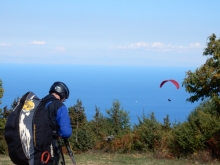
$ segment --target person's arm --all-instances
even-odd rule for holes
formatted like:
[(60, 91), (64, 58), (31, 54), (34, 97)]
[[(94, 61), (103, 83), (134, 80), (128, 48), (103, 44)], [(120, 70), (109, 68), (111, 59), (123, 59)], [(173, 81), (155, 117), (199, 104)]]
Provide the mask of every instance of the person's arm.
[(65, 105), (64, 105), (60, 107), (57, 112), (56, 121), (60, 128), (58, 131), (59, 136), (63, 138), (68, 138), (70, 137), (72, 133), (72, 129), (69, 114), (68, 116), (68, 111)]

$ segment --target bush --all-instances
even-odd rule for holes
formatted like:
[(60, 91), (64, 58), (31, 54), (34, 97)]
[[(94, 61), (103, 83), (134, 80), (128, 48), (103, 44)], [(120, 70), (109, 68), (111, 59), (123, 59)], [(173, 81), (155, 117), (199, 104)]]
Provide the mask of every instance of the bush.
[(74, 134), (70, 137), (70, 141), (72, 149), (73, 150), (80, 152), (88, 151), (90, 149), (94, 146), (94, 142), (89, 131), (87, 127), (86, 126), (88, 125), (86, 125), (83, 127), (78, 129), (73, 130), (73, 132), (77, 131), (77, 134), (73, 133)]
[(141, 121), (139, 118), (139, 125), (136, 126), (136, 130), (137, 136), (138, 137), (134, 142), (134, 149), (140, 151), (146, 151), (147, 149), (154, 150), (157, 145), (161, 139), (162, 137), (162, 125), (158, 122), (157, 122), (155, 118), (154, 113), (150, 113), (152, 114), (148, 117), (143, 116), (143, 120)]
[(193, 110), (189, 115), (187, 121), (179, 125), (173, 129), (174, 137), (174, 143), (172, 147), (172, 151), (181, 155), (188, 156), (186, 155), (192, 154), (199, 151), (203, 151), (205, 149), (209, 148), (213, 148), (213, 143), (211, 142), (216, 141), (214, 142), (216, 145), (219, 140), (218, 136), (216, 136), (215, 141), (213, 138), (217, 133), (219, 129), (220, 125), (219, 117), (218, 116), (216, 112), (215, 107), (210, 105), (212, 103), (209, 101), (205, 101)]
[(0, 154), (7, 154), (8, 153), (7, 146), (6, 142), (4, 138), (4, 130), (6, 122), (6, 119), (4, 118), (0, 118)]

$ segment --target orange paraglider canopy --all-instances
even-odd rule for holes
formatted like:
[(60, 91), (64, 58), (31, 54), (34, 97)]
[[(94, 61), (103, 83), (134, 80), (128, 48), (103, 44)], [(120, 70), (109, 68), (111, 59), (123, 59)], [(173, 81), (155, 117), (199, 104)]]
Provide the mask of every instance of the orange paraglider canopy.
[(176, 87), (178, 89), (179, 89), (179, 85), (177, 81), (175, 80), (171, 80), (173, 79), (169, 80), (165, 80), (161, 82), (160, 87), (161, 88), (165, 83), (169, 81), (173, 83)]

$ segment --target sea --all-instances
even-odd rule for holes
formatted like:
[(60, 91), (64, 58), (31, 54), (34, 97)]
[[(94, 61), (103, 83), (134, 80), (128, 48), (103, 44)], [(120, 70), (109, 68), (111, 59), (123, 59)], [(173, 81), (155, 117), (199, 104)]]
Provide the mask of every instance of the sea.
[[(10, 108), (13, 101), (27, 92), (31, 91), (41, 98), (48, 94), (50, 86), (56, 81), (62, 81), (70, 88), (70, 97), (64, 102), (67, 107), (75, 106), (77, 99), (81, 100), (88, 120), (92, 120), (95, 114), (96, 107), (99, 108), (102, 114), (107, 117), (106, 110), (112, 109), (112, 103), (117, 100), (120, 104), (120, 108), (127, 112), (128, 112), (131, 124), (138, 124), (138, 118), (142, 119), (143, 116), (149, 116), (152, 112), (155, 114), (156, 120), (162, 123), (164, 118), (168, 115), (171, 123), (186, 121), (189, 114), (193, 110), (200, 104), (200, 102), (190, 103), (185, 100), (191, 96), (189, 95), (182, 84), (188, 70), (195, 71), (196, 67), (170, 67), (124, 66), (94, 66), (72, 65), (62, 65), (54, 64), (48, 65), (32, 64), (0, 64), (0, 78), (3, 82), (4, 94), (1, 100), (0, 108), (6, 107)], [(166, 82), (161, 88), (160, 85), (162, 81), (173, 79), (179, 83), (180, 87), (179, 89), (170, 81)]]

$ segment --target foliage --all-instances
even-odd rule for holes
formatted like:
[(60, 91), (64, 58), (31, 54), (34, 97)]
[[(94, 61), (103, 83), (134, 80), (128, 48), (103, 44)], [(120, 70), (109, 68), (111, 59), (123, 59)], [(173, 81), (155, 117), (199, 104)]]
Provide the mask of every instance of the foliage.
[(186, 71), (186, 76), (183, 82), (183, 86), (185, 86), (187, 92), (191, 93), (192, 95), (187, 100), (187, 101), (194, 102), (199, 100), (199, 99), (203, 100), (206, 98), (211, 98), (211, 100), (217, 107), (220, 106), (219, 91), (220, 93), (220, 43), (220, 39), (216, 39), (216, 35), (212, 34), (208, 39), (209, 39), (209, 41), (202, 55), (209, 56), (205, 64), (195, 70), (195, 72), (191, 72), (190, 69), (187, 73)]
[(163, 126), (162, 124), (162, 129), (165, 131), (170, 131), (171, 129), (171, 123), (169, 117), (169, 115), (166, 115), (166, 116), (163, 121), (164, 121)]
[[(4, 154), (7, 153), (7, 147), (3, 134), (4, 136), (4, 130), (6, 122), (5, 113), (6, 115), (6, 110), (4, 109), (5, 110), (0, 109), (0, 154)], [(2, 99), (4, 92), (4, 88), (3, 90), (2, 84), (3, 84), (1, 80), (0, 81), (0, 104), (2, 103), (1, 101), (1, 97)]]
[(207, 143), (210, 138), (214, 136), (219, 129), (220, 125), (219, 117), (212, 114), (213, 110), (214, 111), (210, 105), (210, 101), (205, 101), (193, 110), (189, 115), (187, 121), (181, 124), (180, 124), (173, 129), (174, 137), (172, 148), (173, 153), (177, 153), (177, 156), (183, 155), (184, 156), (189, 155), (195, 153), (193, 152), (201, 151), (207, 148)]
[(90, 127), (92, 131), (93, 136), (96, 143), (99, 143), (104, 141), (107, 136), (112, 134), (113, 132), (113, 125), (107, 117), (104, 117), (102, 113), (101, 113), (99, 108), (97, 106), (95, 109), (95, 114), (93, 118), (90, 122)]
[(2, 86), (3, 84), (1, 78), (0, 81), (0, 105), (2, 103), (1, 100), (2, 96), (3, 98), (4, 90)]
[[(198, 130), (194, 130), (191, 124), (187, 122), (184, 122), (184, 123), (180, 125), (174, 129), (174, 146), (175, 148), (173, 149), (174, 153), (177, 149), (178, 153), (175, 154), (180, 154), (186, 156), (184, 155), (191, 154), (198, 149), (198, 147), (202, 145), (200, 135), (198, 132), (193, 132)], [(181, 155), (177, 155), (175, 156), (179, 156)], [(198, 138), (195, 138), (196, 137)]]
[(142, 151), (146, 151), (147, 149), (154, 150), (157, 143), (161, 140), (162, 136), (162, 128), (161, 124), (157, 121), (155, 117), (154, 112), (153, 112), (149, 115), (151, 116), (146, 117), (144, 114), (142, 117), (142, 121), (139, 117), (139, 124), (135, 126), (135, 131), (138, 135), (138, 139), (135, 141), (134, 148), (137, 150)]
[[(212, 151), (213, 157), (217, 155), (220, 157), (219, 150), (220, 152), (220, 132), (219, 128), (220, 104), (220, 96), (219, 98), (220, 87), (220, 39), (216, 39), (216, 35), (212, 34), (208, 39), (209, 40), (205, 49), (202, 55), (208, 56), (207, 62), (200, 67), (195, 70), (195, 72), (188, 71), (185, 78), (183, 82), (183, 86), (185, 86), (187, 92), (191, 93), (191, 97), (188, 98), (187, 101), (194, 102), (199, 100), (203, 100), (208, 99), (189, 115), (188, 121), (184, 126), (188, 125), (188, 131), (192, 134), (188, 134), (188, 140), (182, 138), (185, 142), (185, 146), (181, 141), (176, 139), (179, 143), (179, 144), (183, 149), (186, 148), (192, 152), (204, 148), (208, 148)], [(194, 141), (191, 145), (187, 147), (186, 145), (189, 141), (190, 136)], [(187, 139), (187, 134), (185, 131), (185, 135)], [(194, 131), (194, 134), (191, 132)]]
[[(126, 139), (131, 137), (127, 135), (131, 132), (130, 125), (130, 120), (128, 114), (125, 110), (120, 108), (120, 103), (117, 99), (112, 102), (112, 107), (108, 110), (106, 110), (107, 116), (105, 117), (100, 113), (100, 109), (96, 107), (96, 112), (94, 118), (91, 122), (91, 128), (93, 132), (93, 136), (95, 137), (96, 144), (95, 148), (98, 149), (102, 149), (106, 151), (115, 151), (119, 150), (123, 151), (128, 150), (123, 148), (120, 146), (125, 146), (125, 141), (127, 142), (130, 140)], [(130, 151), (129, 147), (125, 147), (129, 149)]]
[[(6, 105), (3, 109), (4, 110), (0, 109), (0, 154), (6, 154), (7, 152), (7, 146), (6, 142), (4, 138), (4, 131), (7, 119), (7, 118), (12, 111), (12, 109), (8, 109)], [(14, 101), (13, 104), (15, 104)]]
[[(1, 116), (0, 121), (0, 154), (6, 154), (7, 152), (7, 147), (6, 142), (4, 138), (4, 130), (6, 122), (6, 118), (2, 118)], [(1, 109), (0, 112), (0, 113), (3, 117)]]
[(91, 133), (89, 129), (88, 123), (87, 123), (82, 126), (82, 127), (78, 129), (78, 133), (77, 134), (73, 134), (71, 138), (70, 137), (70, 141), (72, 145), (72, 149), (78, 152), (82, 152), (87, 151), (93, 147), (94, 146), (94, 142), (92, 138), (91, 137)]
[(82, 101), (78, 99), (76, 104), (73, 106), (68, 108), (71, 121), (72, 128), (73, 128), (75, 132), (76, 141), (77, 143), (78, 137), (78, 131), (86, 122), (86, 116), (84, 111), (84, 107), (82, 105)]
[(106, 110), (106, 112), (108, 115), (109, 123), (112, 123), (113, 129), (113, 130), (112, 134), (116, 136), (118, 135), (122, 135), (129, 132), (130, 130), (130, 123), (129, 112), (125, 111), (122, 107), (122, 109), (120, 109), (120, 102), (118, 100), (114, 100), (112, 104), (112, 107), (108, 110)]
[(77, 101), (75, 105), (73, 106), (68, 108), (71, 121), (71, 123), (73, 130), (73, 134), (70, 140), (72, 142), (73, 146), (73, 150), (83, 151), (87, 151), (89, 149), (93, 146), (93, 140), (92, 140), (88, 126), (88, 124), (84, 110), (84, 108), (81, 100), (77, 99)]
[(95, 147), (95, 149), (101, 149), (105, 151), (106, 152), (113, 152), (122, 153), (126, 153), (130, 152), (134, 150), (133, 146), (136, 134), (131, 132), (114, 139), (111, 139), (103, 141), (102, 142), (97, 144)]

